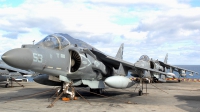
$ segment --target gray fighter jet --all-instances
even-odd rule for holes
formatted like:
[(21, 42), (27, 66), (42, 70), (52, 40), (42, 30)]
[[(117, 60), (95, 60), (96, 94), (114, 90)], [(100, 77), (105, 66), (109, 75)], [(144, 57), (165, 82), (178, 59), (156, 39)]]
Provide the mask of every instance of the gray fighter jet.
[[(161, 72), (165, 72), (166, 74), (159, 73), (157, 72), (151, 73), (146, 71), (144, 78), (145, 77), (152, 78), (151, 80), (154, 82), (166, 82), (166, 78), (178, 78), (180, 82), (180, 77), (184, 77), (186, 76), (186, 72), (187, 72), (191, 73), (189, 75), (193, 76), (194, 73), (198, 74), (198, 73), (193, 71), (182, 68), (175, 66), (174, 66), (167, 64), (168, 56), (168, 55), (167, 53), (164, 61), (164, 62), (157, 60), (153, 60), (151, 57), (151, 59), (146, 55), (142, 55), (139, 59), (135, 64), (135, 66), (143, 68), (147, 68), (157, 70)], [(130, 70), (132, 76), (136, 77), (140, 77), (141, 76), (137, 74), (139, 74), (137, 69), (132, 69), (134, 70)], [(174, 74), (174, 70), (175, 71), (179, 73), (179, 76), (178, 77)]]
[[(117, 53), (116, 57), (112, 57), (105, 54), (98, 50), (92, 46), (78, 39), (73, 38), (67, 34), (63, 34), (59, 33), (60, 34), (55, 34), (49, 35), (36, 44), (34, 45), (22, 45), (22, 47), (8, 51), (2, 55), (2, 59), (11, 66), (18, 68), (35, 71), (42, 74), (37, 77), (34, 80), (39, 83), (49, 85), (61, 85), (61, 89), (65, 94), (69, 94), (71, 98), (74, 98), (75, 92), (72, 86), (88, 86), (92, 92), (96, 92), (101, 94), (103, 89), (105, 88), (105, 84), (110, 87), (120, 89), (126, 88), (130, 87), (136, 83), (127, 77), (126, 77), (129, 70), (136, 70), (141, 79), (140, 84), (142, 81), (142, 77), (151, 77), (153, 73), (168, 74), (164, 72), (146, 66), (139, 66), (139, 65), (124, 61), (122, 58), (123, 52), (123, 43), (120, 47)], [(142, 87), (140, 87), (139, 94), (140, 96), (142, 93)]]
[(27, 71), (15, 68), (8, 65), (1, 60), (0, 61), (0, 82), (5, 82), (6, 80), (6, 84), (5, 87), (8, 87), (10, 82), (9, 80), (12, 78), (20, 76), (24, 76), (28, 77), (31, 76), (32, 73)]

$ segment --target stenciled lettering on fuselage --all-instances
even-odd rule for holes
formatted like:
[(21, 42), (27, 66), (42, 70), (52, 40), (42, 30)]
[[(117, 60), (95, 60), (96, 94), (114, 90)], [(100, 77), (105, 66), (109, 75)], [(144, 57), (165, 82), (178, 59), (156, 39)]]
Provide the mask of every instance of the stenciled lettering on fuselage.
[(43, 55), (42, 54), (34, 53), (33, 54), (33, 61), (35, 62), (42, 63), (43, 59)]
[[(34, 53), (33, 54), (33, 62), (35, 62), (42, 63), (43, 61), (43, 55), (42, 54)], [(65, 58), (65, 54), (60, 54), (60, 58)], [(59, 53), (56, 53), (57, 57), (58, 59), (59, 57)], [(51, 60), (53, 57), (51, 53), (50, 56)]]

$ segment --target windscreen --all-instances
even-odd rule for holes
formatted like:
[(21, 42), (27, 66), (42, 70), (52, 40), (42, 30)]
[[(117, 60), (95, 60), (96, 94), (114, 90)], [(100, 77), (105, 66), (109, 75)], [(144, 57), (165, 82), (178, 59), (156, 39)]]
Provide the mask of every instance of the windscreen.
[(54, 49), (61, 49), (69, 45), (70, 43), (66, 38), (62, 36), (57, 34), (52, 34), (54, 35), (49, 35), (36, 44), (37, 45), (42, 45), (42, 46)]
[(139, 59), (139, 60), (148, 61), (149, 61), (149, 57), (146, 55), (142, 55)]

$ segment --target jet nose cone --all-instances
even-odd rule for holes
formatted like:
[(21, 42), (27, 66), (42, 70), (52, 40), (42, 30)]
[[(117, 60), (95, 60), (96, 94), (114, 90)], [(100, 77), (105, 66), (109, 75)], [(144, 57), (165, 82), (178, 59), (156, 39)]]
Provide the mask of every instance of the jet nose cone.
[(145, 67), (143, 63), (141, 62), (136, 62), (134, 65), (137, 67)]
[(3, 61), (9, 65), (14, 67), (23, 69), (27, 69), (31, 66), (33, 58), (32, 52), (29, 49), (25, 48), (16, 48), (18, 49), (13, 49), (9, 51), (8, 51), (1, 56), (3, 57), (1, 57)]

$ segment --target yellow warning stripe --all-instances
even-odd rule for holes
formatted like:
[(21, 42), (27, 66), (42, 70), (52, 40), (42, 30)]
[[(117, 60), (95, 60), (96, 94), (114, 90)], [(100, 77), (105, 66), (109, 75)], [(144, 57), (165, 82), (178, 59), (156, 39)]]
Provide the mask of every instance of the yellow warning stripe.
[(173, 78), (168, 78), (165, 80), (177, 80), (179, 79)]
[(138, 78), (130, 78), (130, 80), (136, 80)]
[[(180, 81), (191, 82), (200, 82), (200, 79), (194, 79), (184, 78), (186, 79), (181, 78)], [(180, 79), (176, 78), (166, 78), (167, 81), (178, 81)], [(130, 80), (136, 80), (138, 78), (130, 78)]]
[[(188, 79), (180, 79), (180, 81), (193, 82), (200, 82), (200, 79), (192, 79), (186, 78)], [(179, 81), (178, 80), (177, 78), (166, 78), (166, 80), (173, 81), (171, 80), (175, 81)]]

